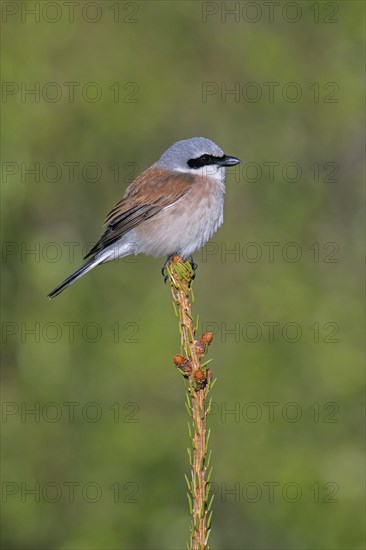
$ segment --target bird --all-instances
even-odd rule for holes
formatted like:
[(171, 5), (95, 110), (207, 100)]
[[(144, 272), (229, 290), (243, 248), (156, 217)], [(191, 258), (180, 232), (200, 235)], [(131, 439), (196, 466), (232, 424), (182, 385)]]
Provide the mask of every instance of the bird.
[(169, 147), (155, 163), (141, 173), (128, 187), (123, 197), (108, 214), (105, 221), (106, 231), (83, 259), (87, 261), (46, 296), (51, 299), (58, 295), (65, 289), (96, 266), (129, 255), (142, 253), (153, 256), (167, 256), (167, 262), (175, 255), (193, 262), (192, 255), (206, 243), (223, 223), (223, 214), (226, 168), (240, 163), (240, 158), (226, 155), (218, 145), (209, 139), (202, 137), (195, 137), (178, 141)]

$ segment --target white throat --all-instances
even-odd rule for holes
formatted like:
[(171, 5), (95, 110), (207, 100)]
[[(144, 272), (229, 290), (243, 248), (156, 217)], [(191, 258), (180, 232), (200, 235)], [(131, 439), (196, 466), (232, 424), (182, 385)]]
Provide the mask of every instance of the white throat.
[(186, 168), (175, 168), (175, 170), (180, 172), (189, 173), (193, 175), (198, 175), (205, 179), (214, 179), (220, 183), (224, 183), (225, 179), (225, 167), (220, 167), (216, 165), (208, 165), (197, 169), (193, 169), (188, 167)]

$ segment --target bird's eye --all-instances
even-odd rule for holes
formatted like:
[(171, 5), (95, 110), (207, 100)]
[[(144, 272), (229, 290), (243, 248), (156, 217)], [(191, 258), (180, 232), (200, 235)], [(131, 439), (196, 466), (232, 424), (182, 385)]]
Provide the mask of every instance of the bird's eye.
[(202, 162), (206, 164), (207, 163), (209, 163), (211, 159), (209, 155), (205, 154), (200, 157), (200, 158)]

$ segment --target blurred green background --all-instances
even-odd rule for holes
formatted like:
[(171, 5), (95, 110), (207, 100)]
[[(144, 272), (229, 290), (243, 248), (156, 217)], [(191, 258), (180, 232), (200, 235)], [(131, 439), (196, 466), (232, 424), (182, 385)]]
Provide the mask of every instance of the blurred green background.
[(213, 392), (214, 408), (210, 419), (216, 496), (211, 543), (214, 549), (363, 549), (363, 317), (362, 284), (363, 226), (362, 189), (364, 62), (364, 8), (362, 2), (106, 2), (2, 2), (3, 130), (2, 164), (3, 244), (3, 468), (3, 548), (8, 549), (182, 549), (187, 544), (189, 521), (184, 474), (188, 472), (188, 440), (183, 381), (171, 362), (179, 348), (179, 336), (169, 291), (159, 274), (163, 260), (140, 256), (108, 264), (91, 272), (51, 303), (45, 297), (48, 291), (80, 265), (84, 249), (100, 237), (104, 217), (134, 178), (176, 140), (203, 135), (215, 141), (228, 153), (242, 158), (242, 164), (228, 173), (224, 226), (195, 258), (199, 266), (194, 287), (201, 329), (213, 329), (216, 338), (209, 352), (218, 381)]

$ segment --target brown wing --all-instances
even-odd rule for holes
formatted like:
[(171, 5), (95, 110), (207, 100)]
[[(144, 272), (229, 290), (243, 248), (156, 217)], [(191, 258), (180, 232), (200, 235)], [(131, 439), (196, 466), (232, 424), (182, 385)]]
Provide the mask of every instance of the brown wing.
[(122, 200), (118, 202), (108, 215), (106, 219), (107, 229), (100, 239), (85, 257), (86, 258), (104, 249), (108, 246), (119, 240), (125, 233), (156, 214), (164, 208), (172, 204), (187, 193), (191, 188), (195, 180), (195, 176), (188, 173), (179, 173), (152, 167), (143, 172), (127, 189), (125, 195)]

